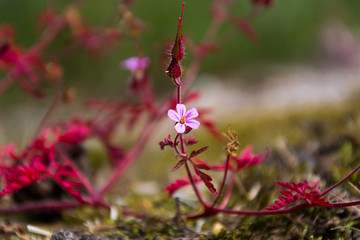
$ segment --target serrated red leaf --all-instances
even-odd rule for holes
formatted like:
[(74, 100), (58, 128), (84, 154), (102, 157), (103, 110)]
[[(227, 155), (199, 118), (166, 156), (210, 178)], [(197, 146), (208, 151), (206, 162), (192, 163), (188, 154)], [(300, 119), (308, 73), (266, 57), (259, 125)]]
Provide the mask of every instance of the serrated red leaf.
[(266, 208), (268, 210), (276, 210), (284, 207), (299, 200), (304, 200), (309, 204), (313, 206), (330, 206), (330, 203), (326, 199), (322, 197), (317, 182), (309, 185), (307, 179), (303, 182), (298, 183), (292, 182), (287, 182), (275, 181), (278, 185), (289, 190), (278, 190), (281, 195), (277, 198), (280, 200), (275, 201), (271, 206)]
[(210, 191), (211, 192), (215, 195), (219, 195), (218, 194), (213, 184), (210, 181), (213, 179), (209, 180), (206, 176), (209, 176), (205, 174), (205, 176), (201, 174), (200, 177), (204, 183)]

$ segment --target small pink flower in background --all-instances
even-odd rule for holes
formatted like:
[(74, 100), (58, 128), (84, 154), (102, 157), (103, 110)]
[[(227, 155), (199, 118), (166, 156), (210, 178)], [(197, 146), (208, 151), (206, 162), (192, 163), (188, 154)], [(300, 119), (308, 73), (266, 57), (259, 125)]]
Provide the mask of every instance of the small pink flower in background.
[(186, 111), (186, 106), (182, 104), (177, 104), (176, 106), (177, 112), (171, 109), (168, 112), (168, 114), (169, 118), (177, 122), (175, 125), (175, 128), (176, 132), (180, 133), (180, 134), (185, 132), (187, 126), (193, 129), (198, 129), (200, 123), (199, 121), (192, 119), (195, 118), (199, 115), (196, 109), (195, 108), (189, 109), (191, 110)]
[(132, 71), (130, 72), (134, 72), (140, 70), (140, 71), (144, 70), (148, 67), (150, 63), (150, 59), (146, 57), (142, 58), (138, 57), (131, 57), (121, 62), (121, 67), (124, 67), (122, 68)]

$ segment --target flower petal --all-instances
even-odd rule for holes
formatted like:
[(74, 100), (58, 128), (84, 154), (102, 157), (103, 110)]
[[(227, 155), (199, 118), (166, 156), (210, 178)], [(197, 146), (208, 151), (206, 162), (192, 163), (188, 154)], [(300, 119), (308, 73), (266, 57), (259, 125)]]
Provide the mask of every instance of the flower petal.
[(196, 109), (194, 108), (191, 109), (186, 112), (186, 119), (190, 119), (195, 118), (198, 116), (199, 116), (199, 115)]
[(183, 116), (185, 116), (186, 110), (186, 106), (183, 104), (178, 104), (176, 105), (177, 113), (178, 113), (180, 118)]
[(186, 125), (192, 128), (193, 129), (198, 129), (200, 125), (200, 122), (196, 120), (192, 119), (186, 121)]
[(175, 126), (175, 128), (176, 132), (180, 133), (180, 134), (185, 132), (186, 126), (185, 128), (185, 124), (177, 123)]
[(136, 71), (137, 70), (143, 70), (147, 68), (150, 63), (150, 62), (149, 58), (145, 57), (146, 58), (132, 57), (121, 62), (121, 66), (125, 69), (129, 70), (132, 72)]
[(170, 119), (175, 121), (178, 122), (180, 121), (180, 117), (177, 112), (173, 111), (175, 110), (170, 109), (169, 111), (168, 109), (168, 116)]
[(129, 58), (121, 62), (121, 66), (125, 69), (132, 71), (135, 71), (137, 69), (139, 58), (135, 57), (130, 57), (132, 58)]

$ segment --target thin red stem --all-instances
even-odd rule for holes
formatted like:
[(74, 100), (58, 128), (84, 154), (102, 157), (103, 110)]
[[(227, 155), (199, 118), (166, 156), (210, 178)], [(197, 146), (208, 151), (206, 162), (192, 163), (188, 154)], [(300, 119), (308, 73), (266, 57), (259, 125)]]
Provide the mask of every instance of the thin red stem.
[(159, 121), (153, 121), (152, 123), (145, 125), (144, 129), (141, 135), (137, 141), (134, 147), (128, 151), (128, 152), (121, 161), (118, 165), (109, 179), (105, 184), (100, 190), (99, 193), (100, 197), (102, 198), (104, 194), (110, 190), (111, 188), (122, 175), (132, 162), (141, 152), (143, 150), (146, 143), (150, 136), (151, 136)]
[(183, 14), (184, 10), (185, 2), (182, 3), (182, 8), (181, 17), (180, 17), (182, 21), (183, 18)]
[(215, 199), (212, 205), (210, 206), (213, 207), (216, 205), (220, 198), (226, 182), (228, 170), (229, 168), (229, 164), (230, 156), (228, 153), (226, 160), (224, 174), (223, 178), (218, 194)]
[(51, 104), (46, 111), (46, 112), (41, 120), (40, 124), (39, 124), (35, 133), (35, 136), (39, 135), (39, 134), (44, 126), (45, 124), (54, 112), (56, 108), (61, 101), (63, 90), (62, 83), (62, 79), (57, 79), (58, 83), (57, 83), (55, 96), (52, 103)]
[(229, 185), (227, 189), (227, 191), (219, 207), (220, 208), (225, 208), (227, 204), (230, 199), (230, 198), (232, 191), (235, 181), (236, 176), (236, 172), (232, 172), (232, 174), (229, 181)]
[(177, 86), (177, 100), (178, 104), (181, 104), (181, 86)]
[[(31, 47), (30, 51), (32, 51), (36, 53), (40, 53), (49, 46), (59, 33), (61, 31), (68, 25), (68, 22), (65, 17), (61, 16), (57, 16), (49, 25), (43, 32), (42, 34), (35, 44)], [(71, 6), (78, 7), (85, 1), (81, 0), (76, 0)]]
[[(9, 214), (16, 213), (33, 211), (46, 210), (50, 210), (76, 208), (84, 206), (88, 204), (86, 203), (71, 201), (66, 202), (62, 201), (47, 201), (40, 204), (38, 202), (34, 202), (21, 205), (17, 205), (4, 208), (0, 208), (0, 214)], [(97, 203), (91, 206), (96, 207), (103, 207), (110, 210), (110, 206), (101, 202), (102, 203)]]
[(326, 190), (320, 194), (320, 198), (321, 197), (328, 193), (341, 184), (351, 177), (354, 173), (360, 169), (360, 163), (357, 167), (344, 178), (332, 186), (330, 187)]
[(61, 16), (57, 16), (53, 21), (49, 26), (49, 27), (45, 29), (40, 37), (30, 50), (36, 53), (41, 53), (42, 51), (48, 47), (62, 29), (67, 26), (67, 22), (65, 18)]
[(198, 188), (197, 187), (197, 186), (193, 178), (188, 162), (186, 160), (185, 165), (186, 169), (188, 176), (188, 177), (190, 180), (190, 182), (197, 197), (200, 203), (205, 207), (207, 207), (207, 205), (202, 198), (202, 197)]
[(330, 203), (330, 206), (328, 207), (344, 207), (355, 206), (360, 204), (360, 200), (355, 200), (357, 201), (344, 202), (334, 203)]
[(210, 208), (206, 209), (203, 213), (187, 217), (188, 220), (195, 220), (200, 218), (209, 217), (213, 216), (219, 213), (223, 213), (241, 215), (267, 215), (284, 214), (289, 213), (300, 210), (301, 209), (306, 208), (312, 206), (307, 203), (303, 203), (295, 206), (291, 208), (278, 210), (271, 211), (267, 210), (255, 211), (233, 210), (228, 209), (216, 208)]
[(174, 148), (177, 154), (180, 155), (181, 153), (179, 149), (178, 148), (176, 143), (178, 138), (179, 138), (180, 134), (177, 134), (174, 140)]
[[(320, 206), (314, 206), (307, 203), (302, 203), (286, 209), (272, 210), (273, 211), (267, 210), (254, 211), (238, 210), (234, 210), (218, 208), (214, 207), (215, 208), (207, 208), (204, 212), (200, 214), (187, 217), (188, 220), (193, 220), (201, 218), (213, 216), (219, 213), (223, 213), (241, 215), (267, 215), (286, 214), (300, 210), (305, 208), (314, 207), (322, 207)], [(360, 200), (356, 200), (358, 201), (345, 202), (341, 203), (330, 203), (330, 205), (325, 207), (327, 207), (334, 208), (355, 206), (360, 204)]]
[(48, 201), (50, 202), (42, 202), (40, 205), (38, 202), (32, 203), (28, 203), (26, 204), (13, 206), (0, 209), (0, 214), (10, 214), (15, 213), (32, 211), (39, 210), (47, 210), (64, 209), (80, 207), (86, 205), (86, 203), (76, 202), (75, 201), (69, 202), (54, 202)]
[(185, 141), (183, 135), (184, 134), (179, 134), (180, 136), (180, 141), (181, 149), (181, 153), (186, 154), (187, 154), (187, 150), (185, 145)]

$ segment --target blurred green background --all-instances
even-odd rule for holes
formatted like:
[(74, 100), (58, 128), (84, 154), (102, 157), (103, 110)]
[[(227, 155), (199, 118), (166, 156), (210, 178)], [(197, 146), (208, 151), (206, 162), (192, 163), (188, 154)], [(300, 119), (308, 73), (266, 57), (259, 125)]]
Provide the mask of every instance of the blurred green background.
[[(297, 62), (310, 62), (317, 58), (317, 53), (319, 49), (319, 37), (321, 30), (328, 21), (339, 21), (357, 32), (360, 24), (360, 2), (356, 0), (276, 0), (270, 8), (261, 8), (258, 16), (251, 22), (259, 37), (259, 42), (253, 43), (240, 33), (218, 51), (208, 57), (204, 62), (201, 72), (210, 72), (219, 76), (237, 74), (248, 77), (249, 81), (259, 81), (264, 69), (270, 65)], [(135, 54), (131, 39), (122, 39), (115, 50), (98, 58), (91, 58), (85, 53), (75, 54), (61, 62), (65, 71), (65, 81), (67, 86), (75, 86), (80, 93), (95, 97), (100, 96), (117, 96), (127, 84), (128, 72), (119, 68), (119, 62)], [(151, 56), (154, 60), (152, 71), (152, 77), (155, 81), (157, 91), (162, 95), (165, 90), (173, 87), (171, 81), (164, 75), (164, 67), (160, 62), (164, 43), (173, 39), (175, 34), (177, 21), (181, 8), (181, 1), (169, 0), (156, 0), (150, 1), (140, 0), (135, 2), (133, 10), (134, 14), (146, 23), (146, 30), (141, 39), (141, 46), (146, 55)], [(27, 47), (32, 45), (36, 40), (41, 32), (37, 24), (38, 14), (46, 8), (46, 0), (0, 0), (0, 23), (12, 23), (16, 28), (16, 41), (20, 46)], [(186, 1), (183, 32), (196, 42), (200, 41), (205, 32), (210, 19), (210, 11), (211, 1)], [(120, 16), (117, 6), (120, 0), (101, 1), (85, 1), (81, 11), (87, 22), (94, 26), (111, 27), (117, 28)], [(236, 0), (232, 12), (238, 16), (249, 16), (251, 0)], [(0, 106), (5, 108), (9, 103), (4, 104), (4, 99), (11, 99), (17, 102), (18, 92), (17, 87), (13, 87), (1, 97)], [(58, 9), (61, 11), (73, 1), (57, 1)], [(54, 45), (54, 50), (66, 42), (66, 37), (62, 36)], [(188, 54), (182, 63), (186, 67), (191, 60), (192, 55)], [(233, 27), (228, 24), (221, 30), (226, 31)], [(17, 97), (12, 99), (14, 93)], [(20, 96), (20, 101), (25, 100)]]

